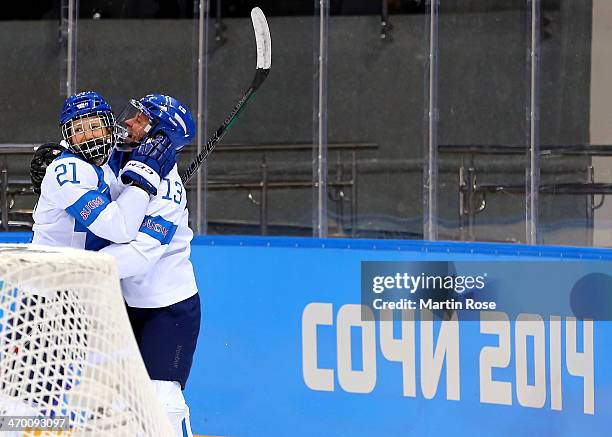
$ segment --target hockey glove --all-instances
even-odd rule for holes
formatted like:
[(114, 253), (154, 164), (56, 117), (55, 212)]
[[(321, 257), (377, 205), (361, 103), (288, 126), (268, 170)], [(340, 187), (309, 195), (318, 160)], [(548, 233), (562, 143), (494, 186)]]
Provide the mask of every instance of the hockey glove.
[(132, 151), (130, 159), (123, 168), (121, 175), (122, 182), (126, 184), (134, 184), (139, 186), (152, 195), (157, 195), (157, 189), (161, 181), (172, 169), (176, 163), (176, 149), (165, 135), (157, 135), (156, 137), (147, 139), (139, 147)]
[(40, 195), (41, 191), (41, 185), (47, 168), (66, 148), (57, 143), (45, 143), (37, 148), (31, 161), (30, 166), (30, 176), (34, 192)]

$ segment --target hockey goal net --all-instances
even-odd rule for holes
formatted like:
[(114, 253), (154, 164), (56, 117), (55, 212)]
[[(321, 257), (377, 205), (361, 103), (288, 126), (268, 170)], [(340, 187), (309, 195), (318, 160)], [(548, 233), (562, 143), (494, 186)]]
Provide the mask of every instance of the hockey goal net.
[(69, 435), (106, 436), (172, 436), (173, 432), (151, 384), (131, 329), (121, 294), (115, 263), (111, 257), (99, 253), (70, 249), (60, 249), (27, 245), (0, 245), (0, 415), (61, 417), (68, 421)]

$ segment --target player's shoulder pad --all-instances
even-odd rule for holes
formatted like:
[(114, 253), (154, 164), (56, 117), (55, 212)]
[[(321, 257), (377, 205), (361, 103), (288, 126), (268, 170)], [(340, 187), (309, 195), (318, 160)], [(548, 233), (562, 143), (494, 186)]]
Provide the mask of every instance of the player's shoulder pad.
[(168, 174), (167, 178), (177, 181), (181, 183), (182, 186), (183, 184), (178, 169), (178, 164), (175, 164), (171, 171)]
[(98, 186), (102, 172), (102, 169), (74, 154), (66, 150), (50, 164), (46, 172), (43, 184), (52, 184), (57, 187), (72, 186), (76, 186), (94, 188)]

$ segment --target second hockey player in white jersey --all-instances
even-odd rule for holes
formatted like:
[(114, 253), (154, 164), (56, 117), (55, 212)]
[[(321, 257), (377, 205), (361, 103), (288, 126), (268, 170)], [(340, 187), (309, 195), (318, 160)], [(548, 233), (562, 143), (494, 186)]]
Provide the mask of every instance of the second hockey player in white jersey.
[[(170, 305), (192, 296), (197, 292), (192, 266), (189, 260), (190, 243), (194, 235), (188, 225), (187, 194), (175, 165), (170, 172), (162, 180), (157, 194), (151, 197), (144, 219), (141, 223), (137, 236), (130, 244), (108, 247), (103, 251), (114, 256), (117, 260), (125, 301), (131, 306), (145, 308), (156, 308)], [(160, 136), (178, 152), (195, 136), (195, 125), (189, 111), (177, 100), (169, 96), (161, 95), (149, 95), (137, 101), (133, 99), (117, 120), (117, 131), (122, 132), (123, 142), (139, 142)], [(109, 166), (116, 174), (121, 171), (121, 153), (114, 153), (109, 160)], [(129, 187), (119, 181), (117, 192), (122, 194)], [(155, 264), (155, 270), (150, 269)]]

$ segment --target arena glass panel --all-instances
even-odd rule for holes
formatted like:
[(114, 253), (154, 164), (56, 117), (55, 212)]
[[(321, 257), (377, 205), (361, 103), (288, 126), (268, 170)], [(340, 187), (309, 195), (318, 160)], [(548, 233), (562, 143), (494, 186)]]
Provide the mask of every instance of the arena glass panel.
[(2, 189), (0, 196), (0, 231), (20, 231), (32, 229), (32, 210), (37, 198), (30, 188), (28, 171), (33, 145), (56, 140), (60, 137), (58, 116), (64, 98), (61, 93), (64, 86), (67, 37), (58, 18), (44, 5), (14, 5), (5, 12), (0, 19), (0, 54), (2, 58), (0, 96), (3, 102), (0, 112), (3, 127), (0, 131), (0, 185)]
[(528, 200), (530, 129), (530, 66), (528, 49), (530, 45), (530, 22), (529, 1), (519, 0), (495, 0), (484, 2), (440, 2), (438, 42), (438, 80), (437, 84), (439, 120), (438, 125), (438, 238), (442, 240), (494, 241), (503, 242), (528, 242)]
[[(209, 234), (293, 235), (312, 236), (312, 205), (313, 93), (315, 65), (314, 22), (320, 17), (311, 4), (297, 14), (279, 7), (267, 11), (264, 4), (261, 8), (267, 18), (271, 36), (272, 57), (270, 73), (249, 104), (208, 160), (206, 190), (206, 227)], [(256, 47), (249, 7), (234, 11), (221, 9), (220, 14), (210, 13), (207, 26), (216, 35), (208, 40), (206, 114), (208, 133), (222, 124), (234, 106), (250, 85), (256, 70)]]
[(610, 51), (610, 23), (612, 12), (609, 2), (579, 0), (575, 1), (562, 0), (555, 2), (543, 2), (541, 14), (541, 142), (542, 146), (541, 169), (539, 237), (541, 244), (584, 246), (607, 246), (612, 245), (609, 196), (612, 179), (612, 137), (610, 129), (610, 114), (609, 67), (612, 62)]
[(424, 3), (406, 2), (369, 2), (367, 8), (351, 2), (344, 2), (332, 8), (329, 24), (328, 91), (328, 232), (330, 237), (414, 239), (423, 239), (423, 172), (426, 164), (423, 145), (427, 122), (423, 117), (427, 96), (427, 89), (424, 80), (428, 50), (427, 31), (428, 16)]
[(60, 24), (57, 19), (23, 20), (0, 20), (0, 52), (2, 56), (2, 84), (0, 94), (4, 103), (0, 109), (3, 127), (0, 133), (0, 144), (38, 143), (55, 139), (60, 135), (58, 118), (60, 109), (65, 97), (61, 95), (62, 81), (62, 67), (66, 57), (62, 49), (67, 37), (60, 33)]

